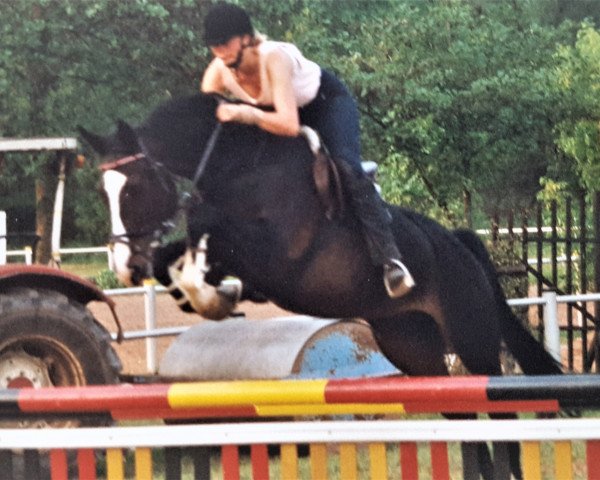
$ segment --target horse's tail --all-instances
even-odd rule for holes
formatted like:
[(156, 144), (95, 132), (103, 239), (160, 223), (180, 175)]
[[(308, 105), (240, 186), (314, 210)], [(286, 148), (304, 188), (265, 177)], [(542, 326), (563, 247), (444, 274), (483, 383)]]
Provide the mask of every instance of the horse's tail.
[(458, 229), (453, 232), (455, 236), (474, 256), (482, 266), (493, 290), (499, 314), (501, 334), (507, 346), (519, 363), (524, 373), (532, 375), (561, 374), (562, 370), (559, 362), (554, 359), (534, 337), (513, 312), (507, 303), (506, 297), (498, 280), (497, 273), (485, 246), (478, 236), (470, 230), (464, 229)]

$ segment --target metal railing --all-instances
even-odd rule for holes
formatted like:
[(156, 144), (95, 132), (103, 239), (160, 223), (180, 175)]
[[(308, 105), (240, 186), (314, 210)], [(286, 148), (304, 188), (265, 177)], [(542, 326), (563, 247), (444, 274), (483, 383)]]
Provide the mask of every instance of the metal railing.
[[(60, 255), (71, 254), (102, 254), (107, 256), (107, 268), (110, 268), (111, 262), (111, 252), (108, 246), (92, 247), (61, 248), (58, 250)], [(31, 246), (27, 246), (22, 249), (6, 250), (4, 256), (4, 262), (2, 262), (2, 258), (0, 258), (0, 264), (6, 263), (6, 257), (22, 257), (25, 264), (31, 265), (33, 261), (33, 252)], [(0, 253), (2, 251), (0, 247)]]
[[(148, 372), (156, 373), (157, 365), (156, 339), (160, 337), (175, 336), (185, 332), (190, 326), (156, 328), (157, 323), (156, 316), (156, 295), (168, 292), (163, 286), (158, 286), (153, 283), (149, 282), (142, 287), (115, 289), (103, 291), (108, 296), (143, 295), (145, 330), (124, 331), (124, 341), (146, 339), (146, 356)], [(600, 293), (577, 294), (567, 295), (557, 295), (556, 292), (549, 291), (543, 293), (542, 297), (533, 297), (510, 299), (506, 302), (512, 307), (521, 307), (539, 305), (543, 306), (544, 336), (544, 343), (546, 348), (553, 357), (560, 361), (561, 357), (560, 330), (558, 311), (559, 304), (564, 303), (600, 301)], [(112, 332), (112, 338), (116, 341), (117, 334)]]

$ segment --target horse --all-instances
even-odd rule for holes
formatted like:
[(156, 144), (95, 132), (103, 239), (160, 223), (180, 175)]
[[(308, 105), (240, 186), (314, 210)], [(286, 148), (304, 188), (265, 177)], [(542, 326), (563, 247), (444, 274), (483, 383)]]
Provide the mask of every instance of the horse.
[[(359, 225), (350, 208), (337, 208), (337, 215), (328, 215), (314, 181), (314, 154), (305, 138), (276, 136), (253, 126), (216, 122), (215, 111), (220, 100), (212, 95), (198, 94), (167, 101), (155, 109), (142, 124), (134, 128), (120, 120), (113, 135), (102, 136), (80, 129), (83, 138), (104, 158), (104, 185), (109, 201), (118, 268), (123, 278), (134, 283), (151, 274), (168, 283), (166, 267), (152, 268), (174, 260), (184, 252), (186, 246), (206, 243), (198, 255), (206, 257), (210, 270), (204, 278), (210, 285), (210, 307), (194, 306), (198, 311), (219, 316), (233, 308), (236, 299), (217, 290), (220, 280), (231, 274), (243, 282), (242, 298), (265, 298), (290, 311), (313, 316), (334, 318), (359, 317), (369, 322), (382, 353), (400, 370), (409, 375), (448, 376), (444, 353), (454, 351), (471, 374), (501, 375), (500, 352), (502, 339), (527, 375), (562, 374), (561, 367), (509, 309), (487, 250), (476, 234), (468, 230), (450, 231), (428, 217), (400, 206), (386, 205), (392, 217), (391, 228), (405, 262), (415, 278), (416, 286), (402, 298), (389, 299), (383, 284), (381, 268), (371, 263)], [(521, 477), (519, 444), (496, 445), (499, 461), (492, 463), (486, 445), (463, 446), (465, 476), (493, 477), (495, 467), (498, 475)], [(162, 248), (156, 245), (168, 229), (167, 225), (181, 210), (174, 177), (192, 179), (192, 190), (185, 205), (188, 239)], [(340, 164), (341, 203), (349, 203), (344, 194), (345, 170)], [(514, 414), (494, 415), (500, 419)]]

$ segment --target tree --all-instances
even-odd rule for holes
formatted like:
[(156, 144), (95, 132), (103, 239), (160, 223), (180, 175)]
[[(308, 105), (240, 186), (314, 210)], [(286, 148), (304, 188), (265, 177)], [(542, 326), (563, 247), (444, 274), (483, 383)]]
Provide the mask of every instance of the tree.
[(406, 186), (413, 188), (417, 177), (423, 188), (417, 190), (417, 198), (422, 198), (425, 191), (458, 224), (460, 220), (461, 197), (476, 194), (488, 212), (530, 203), (539, 187), (539, 179), (546, 172), (548, 156), (554, 155), (553, 126), (560, 116), (551, 87), (552, 57), (558, 41), (569, 39), (569, 29), (542, 28), (522, 17), (522, 12), (500, 2), (477, 8), (463, 2), (434, 3), (386, 2), (336, 9), (335, 20), (328, 23), (326, 9), (311, 12), (315, 25), (326, 25), (328, 33), (313, 27), (305, 30), (313, 32), (312, 41), (318, 46), (312, 53), (332, 63), (352, 87), (364, 113), (365, 147), (375, 151), (389, 174), (400, 167), (401, 176), (385, 178), (384, 193), (396, 193), (401, 201), (413, 194)]
[(561, 63), (556, 72), (556, 87), (569, 101), (570, 110), (568, 117), (557, 125), (558, 139), (558, 144), (568, 157), (573, 160), (579, 173), (582, 186), (592, 190), (600, 190), (600, 32), (588, 24), (584, 24), (578, 34), (576, 44), (572, 46), (565, 46), (559, 50), (557, 57)]
[[(560, 181), (564, 175), (561, 168), (572, 154), (567, 144), (575, 138), (591, 142), (594, 134), (592, 126), (578, 121), (597, 119), (590, 102), (586, 104), (585, 89), (594, 86), (595, 77), (583, 74), (585, 62), (597, 62), (592, 50), (583, 54), (583, 43), (574, 49), (576, 26), (561, 19), (593, 14), (594, 2), (582, 1), (582, 9), (562, 0), (514, 0), (505, 3), (491, 0), (448, 0), (433, 2), (418, 0), (282, 0), (275, 2), (236, 0), (249, 10), (258, 28), (276, 39), (296, 42), (308, 57), (339, 74), (356, 96), (362, 115), (364, 157), (378, 161), (385, 198), (456, 223), (469, 223), (471, 209), (488, 213), (528, 204), (540, 188), (540, 177)], [(0, 134), (10, 136), (75, 134), (76, 124), (102, 133), (111, 130), (117, 117), (136, 124), (163, 99), (194, 91), (210, 56), (201, 39), (202, 19), (210, 0), (17, 0), (0, 8)], [(70, 178), (67, 206), (65, 237), (100, 243), (106, 238), (106, 216), (95, 189), (99, 174), (89, 167)], [(23, 200), (7, 195), (17, 177), (22, 188), (33, 192), (33, 181), (47, 182), (52, 192), (54, 178), (44, 177), (42, 166), (50, 161), (42, 157), (18, 162), (6, 160), (0, 180), (0, 195), (14, 206)], [(577, 79), (568, 84), (557, 81), (556, 71), (565, 79)], [(560, 133), (562, 150), (555, 148)]]
[[(0, 56), (0, 135), (17, 137), (74, 135), (76, 125), (81, 124), (93, 129), (108, 130), (119, 116), (134, 122), (141, 119), (149, 109), (167, 97), (193, 91), (197, 84), (198, 69), (207, 57), (200, 38), (201, 22), (206, 6), (203, 0), (123, 2), (115, 0), (21, 0), (17, 2), (9, 2), (0, 9), (0, 32), (3, 46)], [(21, 178), (23, 187), (37, 192), (36, 214), (38, 231), (43, 232), (43, 219), (48, 217), (56, 180), (47, 167), (51, 159), (41, 156), (27, 160), (27, 169), (15, 161), (5, 161), (4, 178)], [(97, 242), (105, 238), (106, 221), (88, 213), (97, 213), (97, 191), (89, 189), (93, 175), (78, 175), (79, 182), (75, 185), (77, 205), (69, 209), (78, 216), (73, 224), (88, 232), (87, 239)], [(48, 259), (48, 231), (41, 246), (41, 262)], [(4, 182), (3, 194), (15, 183)], [(160, 49), (155, 43), (160, 40)], [(87, 206), (82, 213), (82, 204)]]

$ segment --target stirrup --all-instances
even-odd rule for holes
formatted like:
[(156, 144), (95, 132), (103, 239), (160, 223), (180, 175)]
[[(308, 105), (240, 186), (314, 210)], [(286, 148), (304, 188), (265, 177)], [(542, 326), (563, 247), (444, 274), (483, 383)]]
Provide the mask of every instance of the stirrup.
[(384, 265), (384, 284), (388, 295), (392, 298), (398, 298), (403, 296), (413, 289), (416, 284), (412, 276), (404, 263), (396, 259), (390, 259), (387, 264)]

